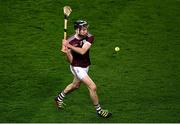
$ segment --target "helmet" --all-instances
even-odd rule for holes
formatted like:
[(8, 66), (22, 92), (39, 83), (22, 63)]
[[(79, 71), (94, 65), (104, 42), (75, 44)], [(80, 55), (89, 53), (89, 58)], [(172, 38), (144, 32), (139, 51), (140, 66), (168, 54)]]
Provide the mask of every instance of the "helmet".
[(74, 29), (85, 27), (88, 27), (89, 26), (87, 22), (83, 20), (76, 20), (78, 21), (74, 22)]

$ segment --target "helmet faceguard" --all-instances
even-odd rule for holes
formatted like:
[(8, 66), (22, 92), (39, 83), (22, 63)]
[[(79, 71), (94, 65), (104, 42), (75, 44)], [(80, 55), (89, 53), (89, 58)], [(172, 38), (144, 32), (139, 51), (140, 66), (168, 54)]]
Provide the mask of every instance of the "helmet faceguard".
[[(78, 21), (74, 22), (74, 27), (75, 31), (76, 29), (77, 31), (78, 36), (82, 38), (86, 37), (87, 35), (88, 34), (84, 35), (80, 34), (79, 32), (80, 32), (82, 28), (88, 28), (89, 26), (87, 22), (83, 20), (76, 20)], [(77, 29), (78, 29), (79, 30), (77, 30)]]

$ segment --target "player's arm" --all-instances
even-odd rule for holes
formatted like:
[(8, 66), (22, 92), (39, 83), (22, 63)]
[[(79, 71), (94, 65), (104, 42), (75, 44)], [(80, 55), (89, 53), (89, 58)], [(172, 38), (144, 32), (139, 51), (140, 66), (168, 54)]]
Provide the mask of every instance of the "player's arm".
[(84, 43), (83, 47), (82, 45), (82, 48), (77, 47), (73, 46), (67, 42), (65, 40), (64, 45), (66, 46), (72, 50), (82, 55), (84, 55), (88, 50), (91, 46), (91, 43), (88, 42)]
[[(68, 49), (66, 46), (65, 52), (67, 60), (71, 63), (72, 63), (73, 59), (72, 52), (71, 54), (71, 49)], [(64, 45), (66, 41), (67, 43), (68, 41), (63, 39), (62, 42), (63, 44), (61, 45)]]
[(68, 49), (66, 53), (67, 60), (71, 63), (72, 63), (73, 59), (73, 57), (71, 53), (71, 49)]
[(83, 55), (86, 53), (91, 46), (91, 44), (87, 42), (83, 44), (85, 45), (82, 46), (82, 48), (76, 47), (69, 44), (67, 47), (80, 54)]

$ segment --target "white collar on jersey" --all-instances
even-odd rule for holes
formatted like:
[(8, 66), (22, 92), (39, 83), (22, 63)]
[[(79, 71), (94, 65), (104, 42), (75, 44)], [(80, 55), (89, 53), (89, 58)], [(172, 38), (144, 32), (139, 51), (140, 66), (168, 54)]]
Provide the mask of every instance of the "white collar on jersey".
[(80, 40), (79, 36), (77, 35), (79, 34), (76, 34), (74, 35), (76, 39)]

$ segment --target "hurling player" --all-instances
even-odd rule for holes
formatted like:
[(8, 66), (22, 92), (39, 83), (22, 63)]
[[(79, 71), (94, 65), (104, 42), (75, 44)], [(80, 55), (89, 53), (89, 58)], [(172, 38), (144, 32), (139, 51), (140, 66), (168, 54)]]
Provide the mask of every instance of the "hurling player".
[(96, 85), (93, 80), (92, 80), (88, 74), (89, 67), (91, 64), (90, 58), (89, 54), (91, 46), (94, 40), (94, 39), (93, 35), (88, 32), (88, 26), (89, 26), (87, 22), (82, 20), (77, 20), (74, 24), (75, 34), (66, 40), (63, 40), (63, 45), (67, 48), (66, 51), (66, 55), (70, 63), (70, 69), (74, 77), (73, 82), (68, 85), (65, 88), (65, 89), (56, 96), (55, 101), (57, 105), (58, 108), (63, 108), (64, 105), (63, 100), (67, 94), (73, 91), (78, 88), (82, 84), (80, 83), (84, 83), (87, 87), (89, 91), (90, 97), (92, 101), (98, 115), (102, 117), (107, 118), (111, 116), (113, 114), (107, 110), (102, 109), (100, 104), (99, 103), (98, 95), (97, 94), (96, 89)]

